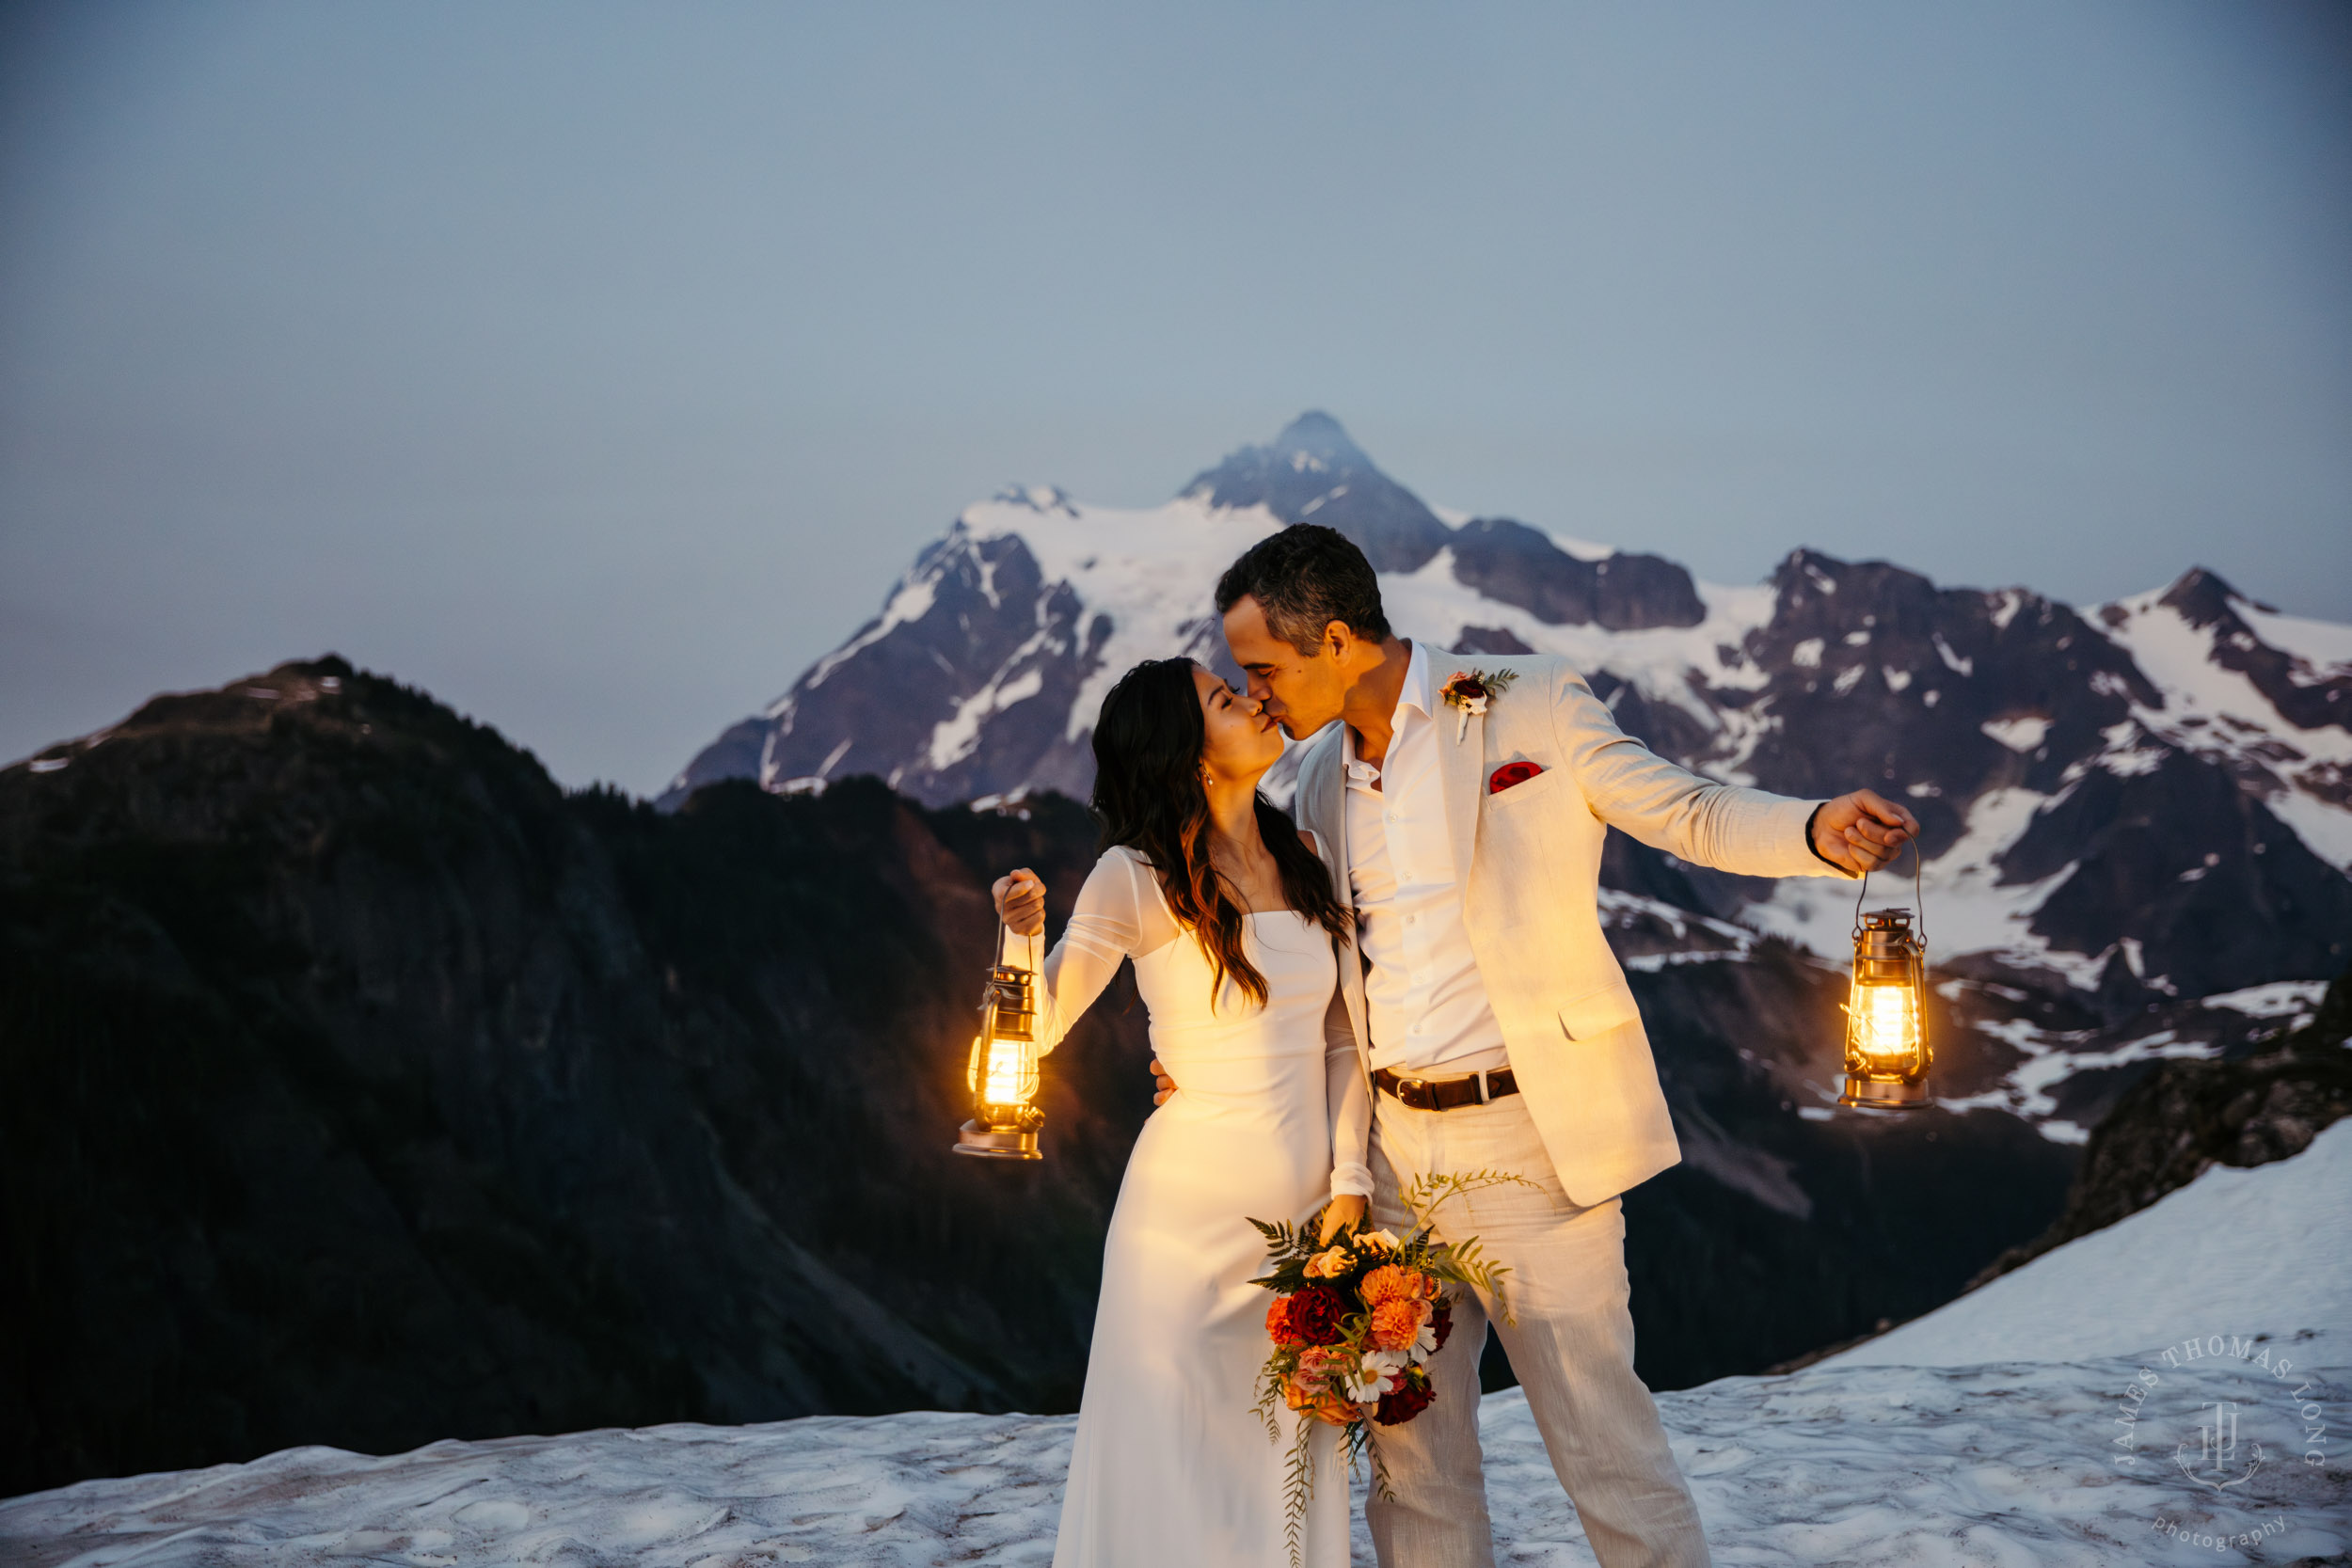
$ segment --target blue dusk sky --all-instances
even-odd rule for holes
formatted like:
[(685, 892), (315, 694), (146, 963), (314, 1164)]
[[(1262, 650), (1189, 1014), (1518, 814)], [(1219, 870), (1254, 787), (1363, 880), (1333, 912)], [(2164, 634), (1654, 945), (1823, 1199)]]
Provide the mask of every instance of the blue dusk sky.
[(0, 10), (0, 759), (101, 726), (159, 689), (205, 686), (326, 649), (425, 687), (538, 752), (563, 780), (649, 790), (869, 614), (921, 544), (1005, 482), (1051, 483), (1106, 504), (1154, 504), (1227, 451), (1319, 406), (1429, 501), (1669, 555), (1712, 581), (1754, 581), (1793, 546), (1897, 561), (1950, 584), (2030, 586), (2079, 603), (2146, 590), (2200, 562), (2292, 612), (2352, 621), (2352, 10), (2267, 4), (1334, 6), (76, 4)]

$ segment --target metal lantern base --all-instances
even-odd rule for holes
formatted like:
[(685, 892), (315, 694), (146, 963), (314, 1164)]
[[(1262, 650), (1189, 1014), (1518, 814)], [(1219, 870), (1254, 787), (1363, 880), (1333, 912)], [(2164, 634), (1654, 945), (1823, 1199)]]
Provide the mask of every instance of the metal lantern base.
[(1038, 1145), (1038, 1132), (1034, 1130), (1000, 1130), (988, 1127), (977, 1120), (969, 1120), (961, 1126), (953, 1152), (961, 1155), (1001, 1160), (1036, 1161), (1043, 1159)]
[(1926, 1082), (1916, 1083), (1873, 1079), (1848, 1074), (1843, 1078), (1838, 1104), (1843, 1107), (1897, 1110), (1922, 1109), (1932, 1101)]

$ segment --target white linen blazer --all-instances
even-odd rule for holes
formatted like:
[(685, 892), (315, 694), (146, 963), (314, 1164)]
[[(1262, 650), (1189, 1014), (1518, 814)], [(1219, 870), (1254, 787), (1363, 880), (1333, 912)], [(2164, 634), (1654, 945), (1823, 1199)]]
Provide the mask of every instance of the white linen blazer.
[[(1518, 678), (1477, 717), (1438, 706), (1441, 792), (1470, 944), (1509, 1053), (1515, 1078), (1571, 1201), (1597, 1204), (1679, 1162), (1679, 1148), (1635, 1000), (1601, 929), (1597, 901), (1599, 865), (1607, 825), (1692, 863), (1752, 876), (1837, 875), (1806, 846), (1805, 826), (1818, 802), (1710, 782), (1664, 760), (1627, 735), (1565, 658), (1548, 655), (1453, 657), (1433, 651), (1433, 688), (1460, 669), (1516, 671)], [(1303, 745), (1294, 813), (1315, 834), (1341, 901), (1350, 906), (1342, 721), (1329, 724)], [(1362, 964), (1352, 950), (1342, 958), (1342, 984), (1363, 1069), (1370, 1072)], [(1524, 759), (1543, 771), (1498, 794), (1487, 787), (1497, 768)]]

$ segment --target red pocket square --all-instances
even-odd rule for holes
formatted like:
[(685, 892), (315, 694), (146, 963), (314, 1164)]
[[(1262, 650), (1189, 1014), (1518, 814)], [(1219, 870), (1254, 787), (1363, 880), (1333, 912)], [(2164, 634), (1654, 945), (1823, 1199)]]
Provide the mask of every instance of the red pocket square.
[(1507, 763), (1498, 768), (1489, 778), (1489, 793), (1499, 793), (1535, 777), (1543, 771), (1540, 766), (1529, 761), (1521, 760)]

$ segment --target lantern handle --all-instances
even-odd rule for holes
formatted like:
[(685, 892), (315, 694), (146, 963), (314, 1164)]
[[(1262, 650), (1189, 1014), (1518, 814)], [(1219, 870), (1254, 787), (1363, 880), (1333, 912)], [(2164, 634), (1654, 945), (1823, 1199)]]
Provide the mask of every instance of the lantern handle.
[[(1024, 935), (1024, 940), (1027, 946), (1030, 974), (1041, 974), (1041, 966), (1038, 960), (1038, 945), (1041, 940), (1042, 930), (1041, 927), (1041, 932)], [(1000, 920), (997, 934), (995, 948), (995, 967), (1004, 967), (1007, 949), (1007, 939), (1010, 928)]]
[[(1917, 922), (1915, 928), (1920, 945), (1924, 949), (1927, 941), (1924, 918), (1923, 859), (1915, 835), (1910, 845), (1914, 854), (1915, 901), (1917, 911)], [(1870, 872), (1867, 867), (1857, 895), (1852, 925), (1852, 937), (1859, 942), (1863, 934), (1862, 915)]]

